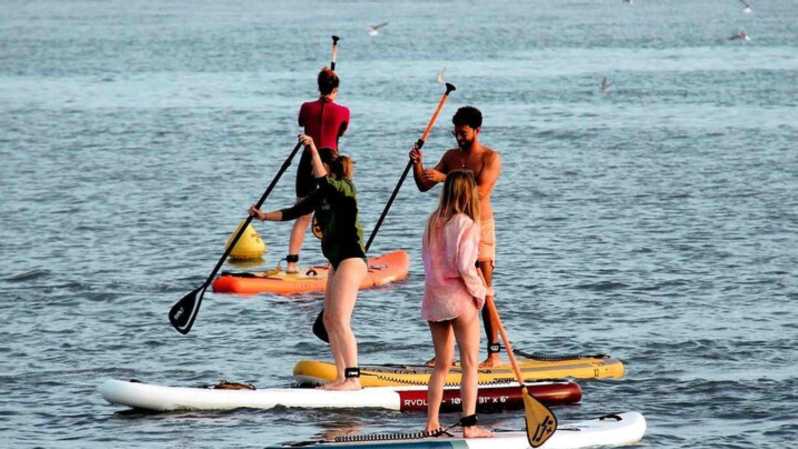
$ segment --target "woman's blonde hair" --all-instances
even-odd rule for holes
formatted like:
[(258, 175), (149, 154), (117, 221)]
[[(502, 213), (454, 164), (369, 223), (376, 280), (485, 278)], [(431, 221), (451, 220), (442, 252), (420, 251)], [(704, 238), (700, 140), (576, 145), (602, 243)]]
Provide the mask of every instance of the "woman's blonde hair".
[(480, 207), (479, 196), (476, 182), (472, 170), (458, 170), (448, 172), (441, 194), (438, 207), (431, 215), (427, 224), (427, 235), (429, 239), (433, 231), (444, 225), (455, 215), (462, 212), (476, 222), (479, 222), (480, 212)]

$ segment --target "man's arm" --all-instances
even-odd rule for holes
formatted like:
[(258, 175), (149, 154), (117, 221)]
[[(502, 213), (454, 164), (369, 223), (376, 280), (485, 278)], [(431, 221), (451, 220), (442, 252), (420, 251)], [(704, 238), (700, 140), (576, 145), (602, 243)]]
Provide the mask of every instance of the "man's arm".
[(445, 180), (446, 165), (445, 162), (445, 155), (438, 163), (434, 169), (425, 169), (423, 164), (421, 151), (414, 146), (409, 155), (413, 165), (413, 172), (414, 180), (419, 191), (424, 192), (428, 191), (436, 184)]
[(498, 179), (501, 169), (501, 159), (498, 152), (493, 151), (487, 158), (486, 165), (477, 181), (478, 187), (478, 191), (480, 198), (484, 198), (490, 195)]

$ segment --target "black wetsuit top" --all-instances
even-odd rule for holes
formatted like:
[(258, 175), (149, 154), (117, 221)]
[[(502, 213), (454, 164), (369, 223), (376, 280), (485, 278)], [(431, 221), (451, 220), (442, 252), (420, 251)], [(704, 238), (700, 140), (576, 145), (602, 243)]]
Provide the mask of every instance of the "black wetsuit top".
[(358, 212), (355, 187), (349, 179), (337, 179), (329, 176), (315, 179), (319, 186), (308, 196), (290, 208), (282, 209), (282, 221), (289, 221), (308, 214), (314, 212), (322, 231), (322, 252), (335, 270), (344, 259), (355, 257), (366, 259), (363, 243), (363, 231), (358, 219)]

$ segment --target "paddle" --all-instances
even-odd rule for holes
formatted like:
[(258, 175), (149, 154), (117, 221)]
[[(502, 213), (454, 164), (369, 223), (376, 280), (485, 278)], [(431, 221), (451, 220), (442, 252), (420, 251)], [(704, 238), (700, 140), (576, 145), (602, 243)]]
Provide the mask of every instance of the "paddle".
[(522, 394), (525, 410), (525, 414), (526, 430), (528, 441), (532, 448), (536, 448), (542, 445), (553, 435), (557, 428), (558, 424), (557, 418), (549, 408), (530, 395), (524, 383), (524, 380), (511, 346), (509, 338), (496, 308), (493, 308), (493, 318), (498, 327), (502, 339), (515, 376), (522, 388)]
[[(243, 234), (254, 217), (249, 216), (226, 248), (224, 253), (206, 280), (201, 286), (187, 294), (173, 305), (169, 312), (169, 318), (170, 322), (178, 332), (185, 335), (189, 332), (195, 320), (204, 294), (207, 288), (212, 282), (217, 273)], [(282, 175), (290, 165), (295, 155), (302, 146), (301, 142), (298, 142), (282, 165), (261, 197), (256, 206), (260, 208), (265, 200), (269, 195)]]
[[(413, 165), (413, 161), (409, 160), (394, 190), (366, 244), (365, 249), (367, 252), (386, 216), (401, 186)], [(456, 90), (455, 86), (449, 83), (445, 83), (446, 90), (440, 99), (435, 111), (422, 135), (415, 144), (416, 149), (421, 149), (429, 135), (433, 126), (437, 120), (450, 93)]]
[(331, 65), (330, 69), (334, 71), (335, 70), (336, 62), (337, 44), (341, 37), (334, 35), (331, 36), (332, 40), (332, 50)]
[[(365, 246), (365, 250), (367, 253), (371, 245), (388, 212), (398, 193), (413, 164), (411, 160), (409, 160), (385, 207)], [(441, 112), (450, 93), (456, 90), (455, 86), (447, 82), (445, 92), (441, 97), (434, 112), (421, 136), (415, 144), (416, 148), (421, 149), (429, 135)], [(323, 323), (323, 316), (324, 310), (322, 309), (313, 325), (313, 332), (317, 337), (326, 342), (329, 342), (329, 338)]]

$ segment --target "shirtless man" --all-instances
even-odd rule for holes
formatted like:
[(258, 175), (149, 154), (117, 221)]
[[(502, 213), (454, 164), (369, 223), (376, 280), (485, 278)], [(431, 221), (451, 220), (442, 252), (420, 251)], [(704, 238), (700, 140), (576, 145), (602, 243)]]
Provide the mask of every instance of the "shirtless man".
[(494, 217), (491, 202), (491, 195), (501, 170), (501, 160), (498, 152), (480, 143), (479, 136), (482, 123), (482, 114), (477, 108), (466, 106), (459, 109), (453, 117), (454, 130), (453, 134), (459, 147), (447, 150), (436, 166), (430, 169), (423, 167), (422, 153), (416, 146), (410, 151), (409, 156), (413, 164), (414, 179), (419, 190), (424, 193), (438, 183), (445, 181), (447, 172), (457, 169), (469, 169), (474, 173), (478, 186), (480, 201), (481, 217), (480, 221), (481, 235), (478, 259), (478, 265), (489, 288), (482, 314), (488, 342), (488, 358), (479, 366), (484, 367), (495, 367), (500, 361), (498, 354), (500, 349), (497, 324), (492, 321), (491, 309), (496, 310), (493, 299), (492, 276), (495, 264), (495, 230)]

